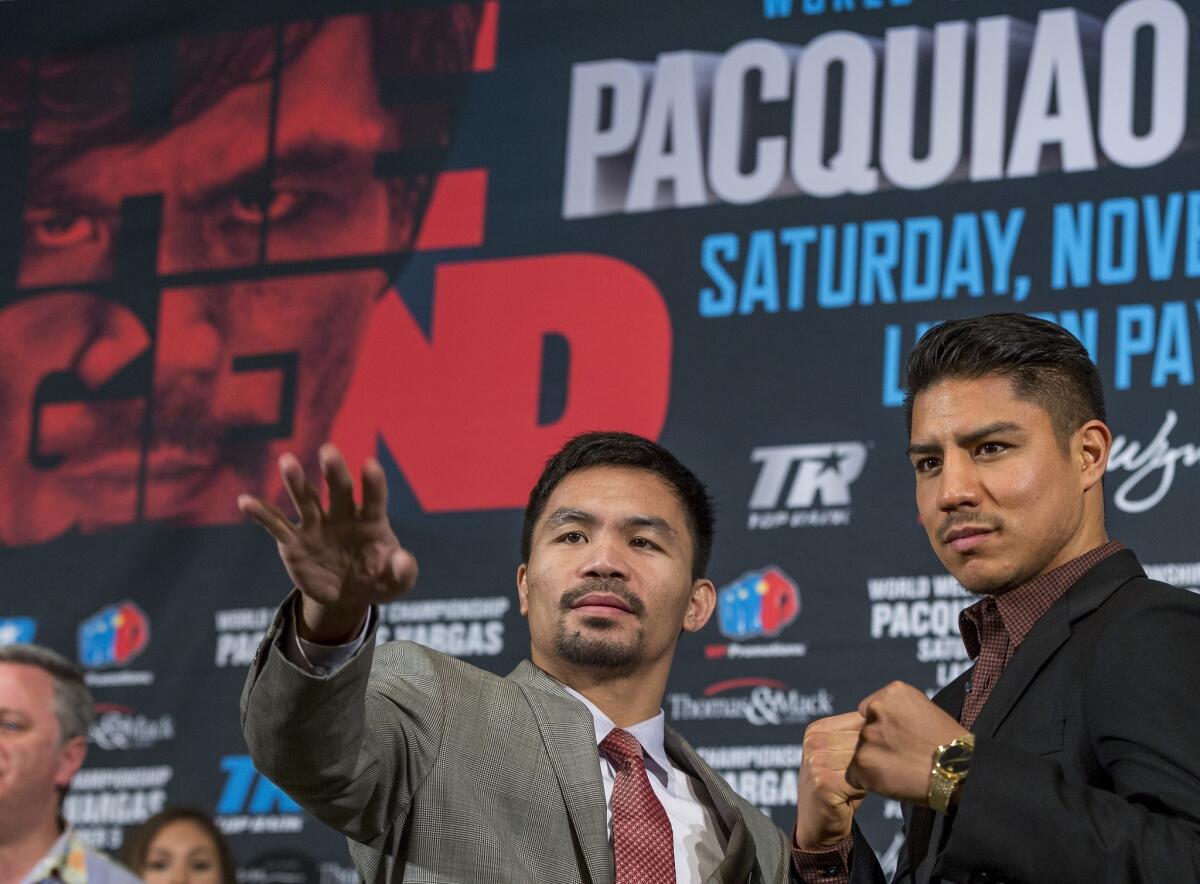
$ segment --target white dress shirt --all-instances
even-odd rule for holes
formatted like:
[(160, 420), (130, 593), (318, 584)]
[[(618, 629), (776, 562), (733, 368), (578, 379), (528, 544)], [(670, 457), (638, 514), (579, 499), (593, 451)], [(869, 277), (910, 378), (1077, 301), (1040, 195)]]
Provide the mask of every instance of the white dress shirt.
[[(652, 789), (663, 805), (672, 827), (677, 884), (701, 884), (720, 865), (727, 843), (727, 836), (716, 813), (707, 790), (701, 781), (674, 765), (665, 750), (665, 714), (661, 709), (654, 718), (624, 728), (638, 739), (646, 753), (646, 769)], [(299, 637), (293, 627), (285, 640), (286, 656), (295, 665), (317, 676), (328, 677), (349, 661), (365, 642), (374, 612), (359, 634), (348, 644), (331, 646), (313, 643)], [(611, 801), (616, 772), (612, 764), (599, 749), (599, 744), (616, 725), (585, 696), (563, 684), (569, 693), (584, 704), (592, 715), (600, 770), (606, 801), (609, 841), (613, 841)]]

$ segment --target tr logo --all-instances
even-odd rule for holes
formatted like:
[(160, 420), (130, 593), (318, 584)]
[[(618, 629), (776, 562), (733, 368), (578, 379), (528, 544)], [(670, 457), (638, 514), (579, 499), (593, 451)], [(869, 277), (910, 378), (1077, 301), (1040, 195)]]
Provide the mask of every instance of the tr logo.
[(859, 442), (836, 442), (829, 443), (759, 447), (752, 450), (751, 461), (762, 465), (748, 505), (753, 510), (784, 508), (789, 509), (807, 509), (815, 506), (844, 507), (851, 504), (850, 485), (858, 478), (864, 467), (867, 454), (866, 446)]

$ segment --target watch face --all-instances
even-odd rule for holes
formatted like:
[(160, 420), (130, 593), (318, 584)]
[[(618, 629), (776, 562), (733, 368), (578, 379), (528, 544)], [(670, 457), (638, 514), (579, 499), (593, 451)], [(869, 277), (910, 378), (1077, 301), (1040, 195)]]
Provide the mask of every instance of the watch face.
[(967, 772), (972, 752), (969, 747), (958, 745), (951, 745), (942, 752), (938, 761), (938, 766), (948, 773), (961, 775)]

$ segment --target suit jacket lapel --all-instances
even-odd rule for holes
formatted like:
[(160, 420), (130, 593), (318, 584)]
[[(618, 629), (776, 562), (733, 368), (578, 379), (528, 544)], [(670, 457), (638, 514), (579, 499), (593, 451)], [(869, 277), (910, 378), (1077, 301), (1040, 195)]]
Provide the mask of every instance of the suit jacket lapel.
[(665, 744), (668, 754), (680, 769), (697, 778), (705, 785), (714, 808), (728, 836), (724, 858), (704, 884), (740, 884), (749, 880), (755, 864), (755, 847), (742, 815), (737, 806), (733, 790), (725, 780), (714, 773), (699, 757), (693, 748), (677, 733), (667, 727), (665, 734)]
[(1073, 623), (1091, 613), (1126, 581), (1145, 574), (1132, 551), (1122, 550), (1099, 563), (1065, 593), (1037, 622), (1018, 648), (997, 682), (973, 726), (975, 734), (993, 737), (1014, 706), (1045, 664), (1070, 636)]
[(608, 838), (607, 805), (600, 773), (593, 721), (587, 709), (557, 682), (528, 661), (523, 661), (508, 677), (522, 688), (538, 723), (549, 759), (554, 770), (592, 884), (611, 884), (615, 876), (612, 850)]

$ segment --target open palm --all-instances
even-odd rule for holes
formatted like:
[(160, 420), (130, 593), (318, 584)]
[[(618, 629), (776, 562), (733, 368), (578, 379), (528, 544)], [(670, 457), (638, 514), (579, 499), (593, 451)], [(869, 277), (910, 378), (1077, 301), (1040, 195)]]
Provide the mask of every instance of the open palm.
[(362, 468), (362, 507), (355, 503), (353, 479), (342, 454), (332, 445), (326, 444), (319, 451), (320, 468), (329, 490), (329, 508), (324, 510), (318, 490), (306, 479), (302, 465), (292, 454), (281, 456), (279, 465), (284, 484), (299, 516), (298, 524), (288, 519), (276, 506), (245, 494), (238, 498), (239, 509), (267, 530), (277, 542), (280, 557), (296, 586), (306, 599), (306, 610), (315, 607), (345, 621), (360, 618), (371, 605), (391, 601), (408, 591), (416, 580), (417, 561), (401, 546), (387, 519), (387, 487), (381, 466), (372, 458)]

